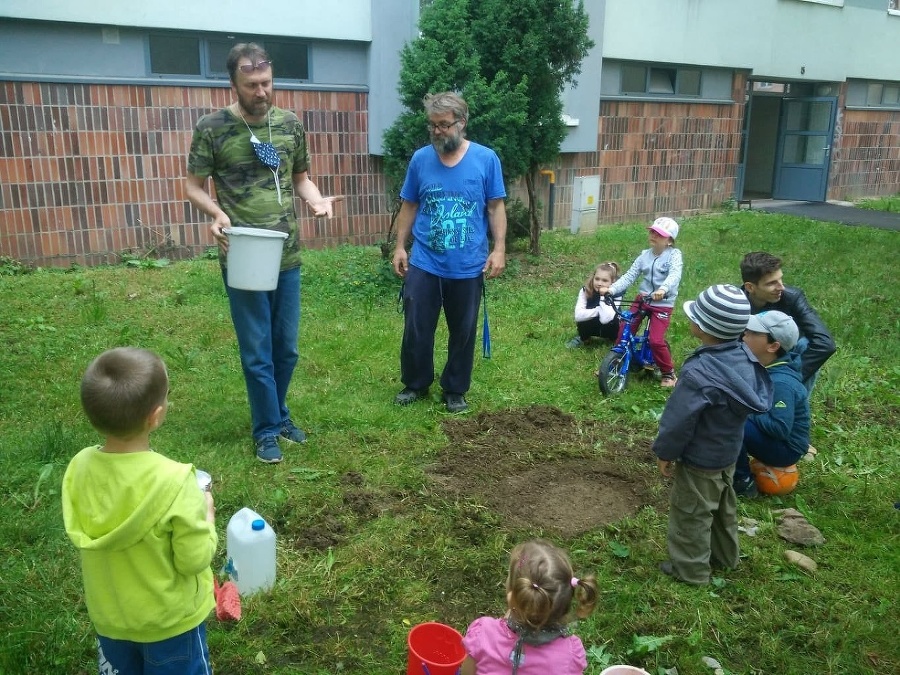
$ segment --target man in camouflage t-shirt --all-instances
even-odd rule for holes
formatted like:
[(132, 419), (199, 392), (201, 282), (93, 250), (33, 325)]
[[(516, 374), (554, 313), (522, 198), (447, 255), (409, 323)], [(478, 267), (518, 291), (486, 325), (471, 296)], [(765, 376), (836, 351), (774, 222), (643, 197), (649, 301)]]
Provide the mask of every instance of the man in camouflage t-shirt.
[[(300, 265), (299, 236), (294, 197), (303, 198), (315, 216), (333, 216), (333, 198), (324, 198), (308, 176), (310, 162), (303, 125), (295, 114), (273, 106), (273, 66), (264, 50), (254, 43), (236, 45), (228, 55), (227, 67), (237, 101), (226, 108), (202, 117), (196, 125), (189, 156), (186, 195), (193, 205), (214, 220), (209, 229), (219, 245), (224, 277), (228, 240), (223, 230), (230, 227), (257, 227), (287, 233), (277, 287), (275, 291), (250, 291), (226, 287), (247, 389), (257, 458), (268, 464), (282, 461), (278, 440), (303, 444), (307, 435), (292, 422), (285, 399), (299, 355), (297, 348), (300, 312)], [(210, 176), (215, 186), (216, 201), (206, 189)]]

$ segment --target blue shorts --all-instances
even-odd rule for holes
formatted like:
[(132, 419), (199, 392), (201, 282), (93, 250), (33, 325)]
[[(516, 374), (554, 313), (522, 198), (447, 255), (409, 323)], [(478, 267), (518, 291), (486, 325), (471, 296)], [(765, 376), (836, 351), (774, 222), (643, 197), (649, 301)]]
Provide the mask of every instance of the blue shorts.
[(161, 641), (146, 643), (116, 639), (98, 636), (99, 675), (211, 675), (213, 671), (211, 666), (207, 644), (205, 622), (197, 627), (179, 635)]

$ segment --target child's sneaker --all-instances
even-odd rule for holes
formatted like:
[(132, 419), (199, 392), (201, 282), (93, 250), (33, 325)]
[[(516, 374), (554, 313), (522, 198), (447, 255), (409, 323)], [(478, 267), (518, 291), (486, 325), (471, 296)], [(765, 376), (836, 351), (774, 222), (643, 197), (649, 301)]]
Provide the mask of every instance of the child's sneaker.
[(307, 437), (304, 431), (300, 429), (293, 423), (291, 419), (288, 419), (282, 423), (280, 434), (281, 437), (290, 442), (299, 444), (306, 443)]
[(283, 457), (275, 437), (273, 436), (267, 436), (257, 441), (256, 447), (256, 455), (258, 460), (264, 463), (270, 464), (282, 462)]
[(665, 388), (671, 388), (675, 386), (677, 382), (677, 377), (673, 371), (668, 373), (663, 373), (661, 379), (660, 385)]
[(759, 493), (754, 477), (752, 476), (740, 481), (736, 481), (734, 485), (734, 489), (738, 497), (750, 499), (758, 497)]
[(575, 336), (570, 340), (566, 343), (566, 347), (570, 349), (578, 348), (583, 346), (584, 342), (580, 336)]

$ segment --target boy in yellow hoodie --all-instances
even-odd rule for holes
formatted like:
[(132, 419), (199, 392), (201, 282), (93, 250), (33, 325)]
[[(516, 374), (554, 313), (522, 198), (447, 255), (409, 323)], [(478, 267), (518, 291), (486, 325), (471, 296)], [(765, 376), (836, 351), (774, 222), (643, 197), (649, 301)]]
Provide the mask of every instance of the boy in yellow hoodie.
[(105, 444), (85, 448), (70, 461), (62, 483), (62, 506), (66, 533), (80, 552), (88, 614), (98, 634), (99, 674), (207, 675), (211, 672), (204, 620), (215, 605), (210, 565), (217, 546), (212, 496), (199, 487), (194, 467), (165, 458), (150, 449), (149, 435), (164, 422), (167, 410), (168, 374), (161, 358), (149, 350), (127, 347), (105, 351), (90, 364), (81, 382), (81, 403), (92, 425), (105, 437)]

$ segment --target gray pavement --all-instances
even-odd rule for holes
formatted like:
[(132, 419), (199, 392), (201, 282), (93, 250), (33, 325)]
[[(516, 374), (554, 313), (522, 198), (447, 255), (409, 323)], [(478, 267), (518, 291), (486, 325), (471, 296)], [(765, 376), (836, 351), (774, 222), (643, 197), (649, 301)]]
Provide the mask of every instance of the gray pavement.
[(866, 226), (890, 230), (900, 231), (900, 213), (861, 209), (845, 203), (793, 201), (764, 199), (751, 201), (751, 209), (761, 211), (799, 216), (826, 222), (832, 222), (855, 226)]

